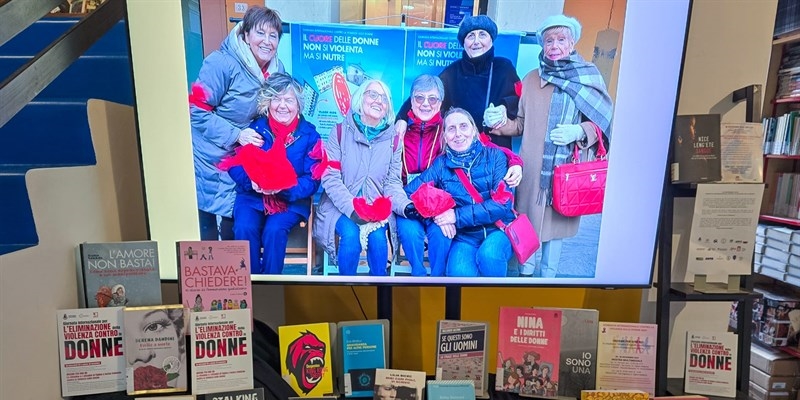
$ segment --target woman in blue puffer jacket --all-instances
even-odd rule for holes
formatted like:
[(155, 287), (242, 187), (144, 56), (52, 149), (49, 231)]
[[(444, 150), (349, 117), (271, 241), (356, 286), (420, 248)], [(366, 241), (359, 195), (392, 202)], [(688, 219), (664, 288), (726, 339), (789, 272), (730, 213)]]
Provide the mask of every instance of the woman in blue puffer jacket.
[[(503, 179), (508, 169), (508, 159), (501, 150), (484, 146), (479, 139), (479, 132), (471, 115), (464, 109), (452, 108), (445, 114), (444, 123), (445, 154), (434, 160), (433, 164), (416, 179), (407, 185), (405, 189), (408, 194), (414, 193), (423, 183), (430, 182), (449, 193), (455, 200), (456, 206), (433, 218), (434, 222), (439, 225), (445, 235), (453, 239), (446, 268), (446, 276), (487, 277), (506, 277), (507, 264), (512, 255), (512, 247), (506, 235), (494, 223), (499, 220), (505, 223), (511, 222), (514, 218), (510, 196), (502, 196), (505, 186)], [(456, 173), (460, 168), (483, 199), (479, 203), (475, 201)]]

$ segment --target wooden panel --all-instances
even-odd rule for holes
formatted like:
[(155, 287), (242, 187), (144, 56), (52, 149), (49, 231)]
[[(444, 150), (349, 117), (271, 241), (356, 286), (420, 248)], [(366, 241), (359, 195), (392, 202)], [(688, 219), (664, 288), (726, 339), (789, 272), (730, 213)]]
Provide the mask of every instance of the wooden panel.
[(231, 23), (230, 20), (231, 18), (240, 19), (244, 16), (246, 9), (252, 6), (264, 6), (265, 4), (264, 0), (225, 0), (226, 6), (226, 17), (228, 32), (235, 26), (235, 23)]

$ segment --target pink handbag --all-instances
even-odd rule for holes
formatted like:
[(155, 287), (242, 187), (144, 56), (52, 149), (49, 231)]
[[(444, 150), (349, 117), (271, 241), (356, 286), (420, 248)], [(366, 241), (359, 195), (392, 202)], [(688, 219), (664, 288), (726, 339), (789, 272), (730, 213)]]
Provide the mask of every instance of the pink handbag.
[(603, 208), (607, 171), (608, 167), (607, 152), (602, 139), (602, 135), (599, 128), (595, 126), (598, 138), (597, 160), (592, 161), (580, 162), (580, 154), (578, 146), (574, 146), (573, 162), (555, 166), (553, 178), (553, 208), (561, 214), (568, 217), (573, 217), (601, 213)]
[[(494, 224), (505, 233), (509, 240), (517, 260), (521, 263), (525, 263), (536, 251), (540, 246), (540, 242), (537, 234), (531, 222), (526, 214), (513, 210), (516, 217), (513, 221), (508, 224), (503, 223), (500, 219)], [(467, 177), (461, 168), (454, 171), (458, 177), (476, 203), (481, 203), (483, 199)]]

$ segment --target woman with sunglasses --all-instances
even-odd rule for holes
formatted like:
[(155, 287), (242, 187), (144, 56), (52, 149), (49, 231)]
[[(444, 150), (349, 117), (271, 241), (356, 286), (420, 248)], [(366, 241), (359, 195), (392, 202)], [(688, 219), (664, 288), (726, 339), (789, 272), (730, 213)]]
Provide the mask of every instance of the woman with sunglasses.
[[(341, 275), (356, 275), (359, 256), (362, 251), (361, 235), (366, 235), (367, 258), (370, 275), (379, 276), (386, 275), (388, 258), (387, 227), (391, 233), (393, 249), (398, 249), (394, 214), (406, 215), (406, 206), (411, 210), (413, 206), (404, 191), (401, 179), (401, 154), (400, 141), (392, 125), (394, 117), (390, 92), (386, 84), (378, 80), (366, 80), (353, 94), (350, 110), (342, 122), (332, 128), (325, 146), (329, 162), (337, 167), (328, 167), (321, 180), (321, 184), (324, 189), (314, 221), (313, 233), (316, 240), (335, 258)], [(376, 223), (365, 221), (365, 216), (357, 214), (354, 200), (361, 197), (370, 205), (382, 196), (390, 198), (392, 211), (387, 220)], [(335, 242), (337, 234), (339, 238), (338, 248)]]
[[(410, 182), (431, 165), (433, 160), (444, 153), (444, 132), (441, 112), (444, 96), (444, 87), (440, 77), (424, 74), (416, 78), (412, 83), (410, 100), (411, 108), (407, 113), (408, 125), (403, 141), (402, 176), (404, 185)], [(412, 276), (425, 276), (427, 272), (423, 264), (424, 242), (428, 242), (428, 254), (431, 270), (431, 276), (444, 276), (447, 257), (450, 246), (450, 239), (444, 236), (440, 228), (431, 219), (423, 219), (414, 210), (407, 214), (410, 218), (397, 216), (399, 238), (412, 270)], [(507, 155), (509, 167), (505, 180), (508, 186), (513, 188), (519, 184), (522, 174), (522, 159), (507, 148), (500, 148)], [(490, 147), (499, 147), (483, 137), (483, 142)]]

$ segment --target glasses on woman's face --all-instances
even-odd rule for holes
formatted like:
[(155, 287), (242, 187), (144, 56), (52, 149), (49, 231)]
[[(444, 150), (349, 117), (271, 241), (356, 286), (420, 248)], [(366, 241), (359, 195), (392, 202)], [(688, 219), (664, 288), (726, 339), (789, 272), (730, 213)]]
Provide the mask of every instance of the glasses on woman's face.
[(423, 105), (424, 104), (426, 100), (430, 106), (435, 106), (439, 103), (440, 99), (438, 97), (434, 96), (428, 96), (417, 95), (413, 96), (414, 101), (419, 105)]
[(364, 94), (368, 99), (372, 101), (376, 101), (380, 100), (383, 104), (388, 104), (389, 101), (387, 96), (385, 94), (381, 94), (373, 90), (365, 90)]

